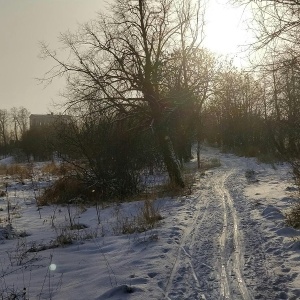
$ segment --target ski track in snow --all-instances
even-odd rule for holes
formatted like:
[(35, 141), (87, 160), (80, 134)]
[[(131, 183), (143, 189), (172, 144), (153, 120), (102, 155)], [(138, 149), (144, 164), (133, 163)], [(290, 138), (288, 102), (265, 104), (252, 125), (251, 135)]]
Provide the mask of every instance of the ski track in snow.
[[(173, 266), (164, 288), (164, 298), (168, 300), (191, 299), (200, 299), (211, 300), (215, 299), (226, 300), (277, 299), (270, 283), (270, 276), (263, 253), (263, 249), (259, 249), (259, 232), (255, 231), (255, 223), (252, 228), (243, 229), (239, 218), (249, 218), (247, 209), (241, 210), (246, 203), (241, 191), (239, 195), (233, 188), (236, 184), (239, 188), (245, 184), (245, 177), (240, 174), (240, 159), (231, 158), (222, 162), (223, 167), (207, 172), (206, 179), (197, 178), (198, 184), (196, 194), (195, 212), (192, 219), (185, 230), (180, 241)], [(245, 252), (246, 247), (244, 240), (244, 233), (247, 233), (247, 243), (254, 245), (257, 257), (252, 260), (252, 265), (247, 264), (254, 273), (245, 277), (244, 273), (246, 269), (245, 258), (249, 258), (249, 254)]]
[[(244, 280), (242, 270), (244, 263), (244, 255), (242, 247), (242, 238), (239, 229), (239, 222), (232, 198), (225, 186), (226, 179), (231, 175), (231, 172), (225, 174), (215, 186), (222, 200), (224, 214), (223, 229), (220, 239), (221, 251), (221, 295), (222, 299), (234, 299), (237, 294), (233, 295), (231, 290), (232, 290), (236, 284), (238, 287), (238, 299), (248, 300), (252, 299)], [(232, 250), (231, 248), (227, 254), (226, 250), (226, 243), (228, 240), (232, 240)]]
[[(191, 284), (193, 281), (196, 286), (196, 292), (195, 290), (196, 295), (199, 295), (199, 299), (206, 299), (204, 295), (201, 291), (201, 287), (195, 270), (193, 266), (192, 256), (189, 252), (191, 248), (195, 243), (195, 233), (198, 233), (198, 229), (205, 218), (207, 211), (208, 199), (205, 200), (206, 205), (202, 215), (200, 217), (201, 210), (196, 204), (196, 211), (193, 217), (191, 224), (184, 233), (178, 248), (176, 258), (172, 270), (165, 289), (165, 298), (170, 300), (169, 295), (173, 286), (173, 282), (176, 276), (177, 276), (177, 272), (181, 271), (185, 272), (185, 270), (189, 270), (189, 274), (192, 278)], [(197, 202), (199, 202), (199, 194), (196, 198)], [(190, 246), (187, 246), (188, 239), (190, 243)]]

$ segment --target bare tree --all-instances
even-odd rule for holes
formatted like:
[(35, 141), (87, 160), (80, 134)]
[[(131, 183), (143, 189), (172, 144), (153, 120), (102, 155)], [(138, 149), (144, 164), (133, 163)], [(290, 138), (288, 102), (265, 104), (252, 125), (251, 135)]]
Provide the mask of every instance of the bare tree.
[(10, 113), (13, 129), (14, 136), (14, 140), (18, 142), (19, 141), (21, 136), (25, 133), (28, 128), (29, 117), (30, 115), (29, 111), (26, 108), (22, 107), (16, 108), (18, 107), (13, 107), (12, 109), (11, 107)]
[(5, 109), (0, 109), (0, 142), (2, 145), (4, 150), (4, 154), (7, 155), (8, 147), (8, 142), (9, 124), (9, 114), (7, 110)]
[[(178, 19), (178, 12), (185, 2), (172, 0), (137, 0), (133, 1), (117, 0), (111, 7), (111, 12), (107, 15), (99, 14), (99, 18), (81, 27), (76, 34), (67, 33), (61, 35), (61, 41), (70, 52), (69, 59), (60, 59), (56, 52), (49, 49), (46, 45), (41, 46), (44, 56), (52, 58), (57, 64), (44, 78), (51, 81), (55, 76), (66, 76), (68, 89), (66, 94), (68, 107), (94, 101), (101, 102), (100, 109), (104, 112), (116, 113), (127, 118), (139, 115), (141, 122), (140, 126), (146, 128), (152, 128), (154, 135), (158, 142), (171, 181), (179, 186), (184, 186), (179, 165), (175, 157), (165, 120), (169, 112), (164, 106), (165, 102), (161, 75), (166, 53), (175, 49), (183, 36), (183, 28), (196, 26), (192, 21), (199, 18), (199, 10), (193, 11), (193, 5), (185, 7), (185, 17)], [(189, 42), (194, 43), (197, 31)]]
[(281, 55), (273, 58), (273, 65), (270, 64), (262, 69), (266, 83), (266, 116), (268, 126), (275, 145), (278, 151), (287, 159), (299, 156), (300, 152), (300, 148), (299, 123), (298, 118), (300, 111), (300, 103), (299, 99), (300, 95), (300, 67), (299, 58), (293, 53), (285, 53), (285, 55)]
[(19, 140), (18, 127), (18, 109), (15, 107), (13, 107), (10, 111), (12, 121), (13, 125), (14, 138), (16, 142), (17, 141)]
[(173, 125), (172, 127), (175, 132), (177, 147), (182, 154), (180, 158), (187, 159), (191, 158), (191, 142), (197, 140), (198, 144), (198, 149), (197, 154), (199, 168), (200, 166), (200, 142), (202, 138), (202, 132), (203, 130), (201, 118), (203, 105), (211, 96), (213, 91), (213, 83), (218, 66), (218, 62), (214, 55), (207, 50), (199, 47), (196, 47), (189, 50), (188, 54), (180, 49), (172, 52), (166, 66), (166, 72), (164, 78), (165, 85), (168, 86), (167, 92), (169, 92), (169, 101), (168, 106), (172, 108), (171, 120)]
[(23, 107), (19, 107), (18, 120), (19, 120), (18, 123), (21, 136), (29, 129), (29, 117), (31, 113), (25, 108)]
[(265, 144), (264, 117), (264, 89), (261, 81), (253, 77), (247, 72), (238, 70), (229, 64), (225, 68), (218, 71), (214, 81), (213, 94), (209, 101), (205, 105), (204, 122), (208, 130), (204, 133), (208, 140), (216, 143), (226, 149), (238, 151), (244, 154), (254, 156), (259, 154), (261, 150), (268, 150), (263, 148)]
[(298, 41), (300, 36), (299, 34), (300, 24), (300, 2), (297, 0), (232, 0), (233, 3), (237, 4), (241, 4), (252, 10), (252, 19), (248, 21), (249, 27), (254, 33), (256, 37), (256, 41), (251, 46), (255, 51), (259, 50), (259, 54), (254, 56), (255, 60), (259, 60), (259, 64), (266, 65), (273, 62), (268, 60), (269, 56), (274, 54), (278, 55), (286, 52), (286, 50), (300, 53), (299, 52), (299, 45)]

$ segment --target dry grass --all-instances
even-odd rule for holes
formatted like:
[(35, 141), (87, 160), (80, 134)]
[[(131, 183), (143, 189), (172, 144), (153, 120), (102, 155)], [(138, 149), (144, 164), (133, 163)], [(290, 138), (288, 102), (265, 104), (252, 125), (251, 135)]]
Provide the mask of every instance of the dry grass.
[(75, 226), (71, 229), (69, 226), (57, 229), (56, 230), (57, 237), (51, 242), (49, 246), (53, 248), (60, 247), (64, 247), (73, 244), (74, 242), (81, 241), (90, 240), (98, 237), (98, 231), (93, 229), (89, 229), (86, 225), (82, 224), (77, 224), (76, 229)]
[(162, 218), (162, 217), (157, 206), (155, 206), (154, 202), (148, 199), (144, 201), (144, 204), (140, 212), (140, 216), (143, 222), (144, 222), (151, 227), (152, 227), (158, 222), (163, 219)]
[(126, 234), (141, 233), (153, 229), (163, 218), (160, 213), (159, 208), (153, 200), (148, 199), (144, 201), (143, 206), (137, 211), (136, 215), (128, 217), (123, 216), (117, 208), (116, 211), (116, 215), (117, 219), (116, 226), (114, 226), (113, 230), (115, 234)]
[(47, 173), (52, 175), (61, 176), (65, 176), (68, 174), (73, 174), (71, 173), (75, 170), (74, 166), (71, 165), (66, 163), (61, 163), (57, 164), (53, 162), (50, 162), (42, 167), (41, 171), (44, 173)]
[(70, 203), (71, 199), (77, 198), (85, 192), (85, 188), (83, 183), (76, 178), (66, 177), (62, 177), (56, 181), (53, 185), (46, 189), (43, 195), (37, 198), (37, 202), (39, 206), (54, 204), (63, 204)]
[(49, 163), (43, 166), (41, 170), (44, 173), (48, 173), (54, 175), (60, 175), (60, 166), (54, 163), (55, 162), (50, 162), (52, 163)]
[(0, 165), (0, 176), (2, 176), (6, 175), (7, 170), (7, 166), (3, 165)]
[(0, 175), (12, 176), (16, 177), (17, 176), (18, 178), (25, 179), (30, 177), (30, 171), (27, 166), (20, 164), (14, 164), (10, 165), (0, 165)]

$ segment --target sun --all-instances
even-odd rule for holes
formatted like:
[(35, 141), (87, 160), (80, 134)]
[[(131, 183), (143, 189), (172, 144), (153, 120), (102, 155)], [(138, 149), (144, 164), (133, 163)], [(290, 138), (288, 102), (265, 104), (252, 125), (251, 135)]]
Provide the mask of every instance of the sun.
[(253, 39), (252, 33), (247, 27), (247, 21), (249, 21), (251, 15), (249, 10), (246, 10), (242, 7), (234, 7), (227, 3), (216, 0), (210, 0), (207, 6), (206, 12), (204, 33), (205, 37), (203, 43), (204, 46), (214, 52), (221, 55), (239, 55)]

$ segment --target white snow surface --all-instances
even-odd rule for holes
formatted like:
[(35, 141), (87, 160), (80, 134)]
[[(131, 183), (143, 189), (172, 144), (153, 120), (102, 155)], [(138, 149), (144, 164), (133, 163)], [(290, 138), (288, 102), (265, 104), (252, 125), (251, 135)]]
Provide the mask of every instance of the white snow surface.
[[(68, 207), (52, 206), (37, 208), (35, 196), (45, 184), (40, 177), (36, 184), (36, 190), (32, 192), (32, 182), (26, 181), (21, 184), (15, 178), (0, 177), (0, 191), (5, 189), (5, 183), (9, 183), (7, 195), (0, 198), (0, 299), (35, 299), (110, 300), (128, 299), (133, 300), (150, 299), (168, 300), (201, 299), (211, 300), (222, 299), (239, 300), (262, 299), (300, 299), (300, 231), (286, 226), (284, 215), (299, 195), (293, 181), (289, 166), (285, 164), (271, 165), (259, 163), (255, 159), (220, 153), (217, 149), (205, 147), (202, 151), (202, 159), (219, 158), (221, 163), (220, 167), (197, 173), (191, 195), (174, 198), (156, 199), (155, 204), (164, 219), (153, 229), (142, 233), (122, 234), (122, 225), (140, 212), (142, 201), (110, 205), (102, 208), (98, 215), (95, 207), (69, 206), (73, 222), (87, 225), (86, 229), (68, 230), (69, 220)], [(73, 235), (74, 244), (46, 249), (62, 232), (65, 236)], [(12, 230), (7, 223), (7, 201), (10, 201)], [(17, 237), (15, 233), (24, 233)], [(17, 297), (9, 298), (13, 293)]]

